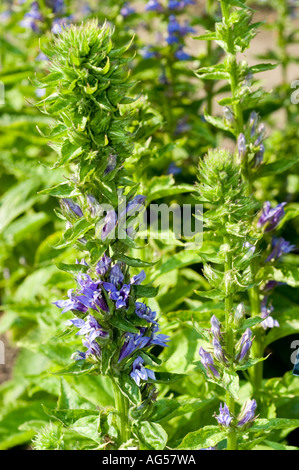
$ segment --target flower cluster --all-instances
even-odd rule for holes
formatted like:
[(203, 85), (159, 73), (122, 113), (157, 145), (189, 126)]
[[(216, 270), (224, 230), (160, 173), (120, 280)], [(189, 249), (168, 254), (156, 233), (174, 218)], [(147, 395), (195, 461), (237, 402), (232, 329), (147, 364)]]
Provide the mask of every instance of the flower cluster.
[(131, 6), (129, 2), (126, 2), (123, 6), (120, 11), (120, 14), (124, 17), (122, 18), (126, 18), (131, 15), (135, 13), (136, 12), (134, 8)]
[[(237, 365), (245, 362), (249, 356), (252, 343), (252, 331), (248, 328), (245, 330), (240, 339), (236, 344), (234, 350), (235, 350), (235, 354), (234, 358), (231, 358), (225, 348), (226, 338), (225, 339), (226, 333), (220, 330), (222, 326), (217, 317), (214, 315), (210, 319), (211, 327), (205, 338), (214, 346), (210, 354), (202, 347), (200, 347), (199, 353), (202, 364), (208, 374), (213, 377), (218, 379), (221, 375), (221, 370), (226, 367), (230, 367), (233, 363)], [(240, 305), (236, 309), (236, 316), (240, 317)], [(243, 318), (243, 314), (242, 312), (241, 318)]]
[[(90, 274), (82, 273), (77, 275), (78, 290), (71, 289), (68, 293), (68, 299), (54, 302), (56, 306), (62, 309), (62, 314), (70, 310), (77, 316), (66, 323), (79, 329), (76, 335), (84, 335), (83, 344), (88, 350), (84, 352), (78, 351), (71, 357), (76, 360), (88, 359), (101, 362), (101, 349), (106, 346), (108, 338), (112, 341), (116, 334), (113, 327), (114, 323), (110, 320), (120, 311), (121, 317), (135, 326), (137, 333), (127, 332), (120, 337), (115, 349), (115, 354), (117, 358), (117, 367), (124, 367), (128, 364), (132, 366), (130, 375), (139, 386), (140, 380), (155, 379), (155, 373), (143, 366), (145, 359), (138, 354), (145, 352), (154, 346), (166, 347), (170, 337), (161, 334), (155, 313), (144, 303), (135, 301), (133, 286), (138, 286), (145, 280), (145, 274), (143, 270), (130, 278), (124, 265), (119, 262), (113, 263), (110, 257), (104, 254), (93, 271), (83, 259), (80, 264), (95, 274), (96, 279), (92, 278)], [(141, 319), (146, 326), (139, 326)], [(136, 315), (134, 320), (131, 316)], [(86, 316), (82, 319), (82, 314)]]
[(273, 311), (274, 309), (272, 305), (268, 306), (267, 305), (268, 298), (269, 297), (265, 296), (262, 301), (261, 304), (261, 317), (265, 319), (260, 324), (265, 330), (268, 328), (278, 327), (280, 326), (277, 320), (276, 320), (270, 315)]
[[(272, 209), (270, 201), (265, 201), (263, 208), (257, 223), (257, 228), (264, 231), (265, 234), (275, 231), (285, 214), (284, 208), (286, 204), (285, 202), (279, 204)], [(296, 247), (282, 237), (278, 237), (272, 236), (270, 249), (271, 251), (265, 259), (265, 263), (273, 263), (279, 260), (284, 255), (294, 251)], [(279, 325), (278, 321), (274, 319), (270, 314), (273, 310), (273, 306), (267, 307), (267, 302), (268, 298), (266, 295), (261, 302), (261, 315), (265, 320), (260, 324), (264, 329), (278, 327)], [(268, 280), (263, 289), (263, 293), (265, 294), (273, 290), (277, 286), (281, 284), (280, 282), (273, 280)]]
[[(242, 162), (247, 154), (251, 157), (251, 164), (253, 168), (258, 168), (262, 164), (264, 155), (265, 149), (263, 142), (265, 138), (266, 130), (265, 125), (261, 123), (258, 115), (255, 111), (252, 111), (249, 117), (245, 132), (238, 135), (237, 144), (239, 159), (240, 162)], [(231, 110), (227, 106), (225, 115), (230, 117), (230, 122), (234, 122), (234, 116)]]
[[(51, 30), (55, 35), (61, 32), (63, 27), (68, 24), (72, 17), (70, 16), (65, 16), (65, 12), (66, 8), (64, 0), (53, 0), (46, 2), (46, 6), (53, 12), (54, 16), (51, 20), (52, 22), (51, 26)], [(25, 13), (24, 18), (20, 21), (20, 25), (26, 29), (30, 29), (35, 32), (40, 32), (40, 27), (45, 19), (40, 9), (39, 2), (35, 1), (30, 4), (29, 12)]]
[[(195, 3), (191, 0), (173, 1), (169, 0), (167, 6), (163, 6), (163, 4), (157, 0), (149, 0), (144, 9), (149, 12), (156, 12), (165, 15), (167, 19), (167, 28), (166, 43), (172, 47), (173, 57), (179, 61), (192, 59), (191, 57), (184, 49), (184, 38), (190, 33), (194, 33), (195, 31), (186, 19), (183, 23), (177, 20), (178, 13), (182, 12), (188, 6)], [(142, 54), (144, 58), (151, 58), (159, 55), (151, 47), (147, 47), (143, 50)]]
[(223, 407), (220, 403), (219, 415), (214, 414), (216, 418), (220, 426), (227, 428), (232, 426), (236, 426), (239, 428), (243, 428), (248, 427), (256, 418), (255, 413), (257, 406), (257, 402), (253, 399), (248, 401), (244, 404), (242, 409), (239, 414), (236, 418), (232, 415), (226, 403)]

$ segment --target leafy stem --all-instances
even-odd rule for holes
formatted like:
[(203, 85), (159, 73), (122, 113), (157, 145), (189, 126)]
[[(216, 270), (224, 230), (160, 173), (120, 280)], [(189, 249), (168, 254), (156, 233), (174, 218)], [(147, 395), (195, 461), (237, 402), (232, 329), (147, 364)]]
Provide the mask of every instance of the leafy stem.
[(126, 443), (131, 437), (131, 428), (129, 414), (129, 402), (127, 398), (120, 390), (117, 384), (113, 380), (113, 384), (115, 403), (117, 411), (117, 419), (119, 436), (119, 440), (120, 444)]

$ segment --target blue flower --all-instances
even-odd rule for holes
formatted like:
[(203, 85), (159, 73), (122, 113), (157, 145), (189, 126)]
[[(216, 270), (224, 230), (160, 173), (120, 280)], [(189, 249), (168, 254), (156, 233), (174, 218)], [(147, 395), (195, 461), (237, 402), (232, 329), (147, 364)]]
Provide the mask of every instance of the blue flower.
[(101, 337), (103, 338), (108, 336), (108, 332), (104, 331), (102, 327), (92, 315), (88, 315), (86, 320), (81, 319), (77, 318), (69, 320), (69, 323), (73, 324), (75, 327), (79, 328), (79, 331), (75, 334), (80, 335), (84, 335), (88, 336), (89, 341), (93, 342), (97, 337)]
[(214, 337), (212, 341), (213, 345), (213, 353), (215, 358), (220, 362), (224, 364), (227, 364), (228, 362), (221, 344), (219, 340), (215, 337)]
[(96, 273), (101, 276), (103, 276), (108, 272), (111, 262), (111, 258), (109, 258), (105, 253), (103, 256), (97, 264), (95, 268)]
[(61, 198), (60, 204), (62, 208), (66, 213), (72, 217), (74, 213), (77, 217), (83, 217), (83, 213), (80, 207), (75, 203), (74, 203), (72, 199), (67, 198), (63, 198), (62, 200)]
[(159, 2), (158, 0), (149, 0), (146, 6), (145, 5), (145, 10), (148, 11), (152, 11), (163, 12), (163, 7)]
[(76, 298), (88, 308), (90, 308), (96, 311), (98, 311), (98, 307), (99, 308), (105, 312), (109, 310), (106, 303), (101, 294), (101, 290), (93, 290), (89, 288), (85, 288), (85, 289), (81, 291), (79, 296)]
[(78, 297), (73, 294), (73, 289), (68, 290), (68, 297), (70, 297), (66, 300), (59, 300), (55, 302), (52, 302), (59, 308), (63, 308), (62, 313), (64, 313), (71, 310), (77, 310), (81, 312), (86, 313), (88, 309), (79, 299)]
[(147, 369), (142, 365), (144, 361), (139, 355), (134, 361), (130, 375), (139, 387), (140, 383), (140, 380), (147, 381), (148, 379), (155, 380), (157, 380), (153, 371), (149, 369)]
[(248, 357), (250, 349), (252, 345), (252, 339), (251, 341), (252, 333), (252, 332), (248, 327), (245, 332), (243, 334), (237, 346), (238, 351), (235, 357), (236, 361), (240, 362), (244, 360)]
[(106, 303), (98, 286), (101, 281), (94, 282), (89, 275), (85, 274), (78, 274), (77, 281), (80, 287), (75, 295), (72, 289), (68, 291), (69, 300), (61, 300), (54, 302), (56, 306), (63, 309), (62, 313), (71, 310), (77, 310), (86, 313), (89, 308), (98, 311), (99, 308), (106, 312), (109, 310)]
[(254, 167), (257, 168), (262, 163), (264, 155), (265, 149), (264, 145), (262, 144), (260, 144), (259, 149), (256, 153), (254, 157)]
[[(176, 175), (181, 173), (182, 171), (182, 169), (176, 166), (176, 164), (172, 162), (173, 163), (170, 163), (168, 168), (167, 170), (167, 174), (169, 174)], [(180, 133), (177, 129), (176, 133)]]
[(31, 28), (34, 32), (38, 32), (39, 30), (38, 23), (43, 20), (43, 18), (39, 10), (39, 6), (37, 1), (36, 1), (32, 3), (31, 2), (30, 10), (25, 15), (23, 19), (22, 21), (21, 19), (20, 25), (25, 28)]
[(122, 284), (124, 279), (124, 275), (122, 272), (121, 267), (119, 263), (116, 263), (111, 269), (109, 276), (110, 282), (111, 283), (116, 287), (121, 284)]
[(113, 154), (110, 154), (108, 158), (107, 165), (107, 166), (104, 173), (105, 173), (106, 176), (108, 174), (116, 168), (117, 160), (117, 156)]
[(264, 227), (265, 228), (265, 232), (268, 232), (274, 230), (277, 226), (281, 219), (284, 215), (285, 214), (284, 210), (285, 202), (278, 204), (275, 208), (271, 208), (271, 204), (268, 200), (264, 205), (262, 213), (257, 223), (257, 227), (260, 228)]
[(143, 303), (139, 302), (136, 302), (135, 305), (135, 312), (138, 317), (145, 320), (149, 323), (153, 323), (153, 324), (157, 325), (159, 324), (155, 321), (156, 313), (157, 312), (154, 312), (147, 306)]
[(130, 292), (130, 285), (124, 284), (120, 289), (120, 290), (117, 289), (114, 284), (106, 282), (103, 282), (103, 286), (105, 290), (109, 292), (110, 296), (109, 294), (111, 300), (115, 301), (115, 305), (117, 309), (125, 307), (126, 309), (127, 305)]
[(104, 221), (104, 225), (102, 229), (101, 235), (101, 239), (104, 241), (109, 235), (109, 239), (110, 238), (115, 235), (115, 229), (117, 222), (117, 215), (116, 213), (113, 209), (108, 211), (105, 217)]
[(86, 353), (80, 351), (76, 351), (76, 352), (72, 354), (71, 359), (75, 360), (76, 361), (81, 360), (85, 360), (86, 358)]
[(200, 346), (199, 353), (200, 357), (203, 365), (208, 372), (212, 372), (213, 375), (217, 378), (221, 377), (220, 376), (219, 372), (217, 370), (214, 366), (214, 361), (212, 355), (206, 351), (201, 347)]
[(257, 402), (253, 399), (244, 404), (243, 409), (242, 409), (238, 418), (239, 420), (237, 424), (240, 428), (241, 427), (251, 422), (255, 419), (255, 413), (257, 406)]
[(85, 355), (86, 359), (89, 356), (93, 356), (98, 359), (101, 357), (101, 350), (99, 344), (95, 341), (91, 341), (89, 337), (85, 338), (87, 339), (82, 340), (83, 345), (87, 348), (87, 352), (86, 350)]
[(195, 31), (186, 20), (184, 24), (180, 24), (177, 20), (174, 14), (169, 16), (168, 30), (168, 34), (171, 35), (176, 34), (181, 37), (185, 36), (189, 33), (194, 33)]
[(73, 16), (67, 16), (69, 17), (57, 18), (56, 18), (53, 20), (51, 30), (53, 34), (57, 34), (61, 33), (64, 28), (70, 25), (67, 24), (71, 21), (72, 17)]
[(191, 58), (192, 57), (181, 48), (179, 48), (174, 54), (177, 59), (180, 60), (184, 61), (185, 60), (190, 60)]
[(141, 55), (144, 59), (149, 59), (156, 58), (158, 56), (157, 52), (153, 51), (150, 47), (146, 46), (147, 47), (144, 47), (139, 51)]
[(52, 4), (51, 6), (54, 13), (58, 14), (63, 12), (65, 8), (65, 5), (64, 0), (52, 0), (51, 3)]
[(220, 404), (219, 415), (215, 415), (215, 417), (220, 425), (221, 425), (225, 427), (230, 427), (230, 425), (233, 420), (233, 416), (231, 416), (228, 406), (225, 403), (223, 407), (222, 404)]
[(144, 333), (146, 329), (141, 329), (143, 330), (139, 333), (135, 334), (131, 333), (127, 333), (125, 337), (125, 341), (121, 350), (118, 362), (120, 362), (125, 358), (131, 355), (137, 350), (141, 349), (148, 345), (150, 342), (150, 337), (148, 336), (144, 336)]
[(178, 10), (182, 9), (182, 6), (183, 2), (181, 1), (173, 0), (169, 0), (168, 3), (168, 8), (171, 10)]
[(272, 280), (271, 280), (267, 282), (263, 290), (265, 293), (270, 291), (272, 290), (279, 285), (283, 285), (284, 283)]
[(160, 333), (157, 332), (160, 331), (160, 330), (158, 325), (155, 325), (153, 329), (153, 333), (151, 337), (150, 344), (152, 346), (154, 345), (162, 347), (168, 347), (167, 342), (169, 342), (170, 338), (170, 337), (164, 334)]
[(265, 296), (262, 301), (261, 304), (261, 317), (265, 319), (259, 324), (264, 328), (265, 331), (267, 328), (279, 327), (280, 326), (278, 321), (276, 320), (271, 316), (270, 315), (274, 309), (272, 305), (268, 306), (267, 305), (268, 298), (269, 297)]
[(247, 151), (246, 146), (246, 141), (245, 137), (243, 133), (240, 133), (238, 137), (237, 145), (238, 149), (238, 154), (241, 161), (243, 160), (245, 156)]
[(210, 331), (214, 338), (218, 339), (218, 340), (222, 339), (220, 322), (219, 321), (215, 315), (214, 314), (211, 318), (210, 323), (211, 323), (211, 327)]
[(135, 13), (135, 9), (131, 7), (129, 3), (127, 1), (123, 6), (120, 11), (120, 14), (125, 18)]
[(125, 209), (120, 213), (119, 217), (120, 221), (122, 219), (126, 216), (126, 217), (130, 217), (134, 215), (139, 213), (144, 206), (144, 203), (146, 199), (146, 196), (140, 195), (136, 195), (127, 205)]
[(274, 261), (278, 259), (283, 255), (289, 253), (295, 249), (296, 249), (296, 246), (291, 244), (283, 238), (279, 238), (273, 238), (272, 241), (272, 250), (270, 254), (266, 259), (266, 262)]
[(47, 61), (49, 60), (47, 56), (42, 52), (40, 52), (37, 56), (35, 60), (38, 61)]
[(139, 274), (135, 275), (131, 278), (131, 284), (139, 285), (140, 284), (145, 280), (146, 276), (144, 270), (142, 270)]
[(140, 332), (135, 334), (129, 333), (126, 334), (125, 341), (120, 353), (119, 362), (125, 358), (131, 355), (137, 350), (154, 346), (168, 347), (169, 346), (165, 343), (169, 341), (169, 336), (162, 334), (157, 334), (160, 328), (156, 325), (152, 331), (148, 328), (140, 328)]

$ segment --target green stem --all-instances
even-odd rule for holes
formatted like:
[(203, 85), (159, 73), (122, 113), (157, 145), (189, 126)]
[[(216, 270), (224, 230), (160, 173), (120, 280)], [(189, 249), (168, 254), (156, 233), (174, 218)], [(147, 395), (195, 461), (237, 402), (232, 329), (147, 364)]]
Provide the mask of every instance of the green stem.
[(120, 446), (126, 442), (130, 439), (131, 435), (131, 431), (129, 415), (129, 403), (127, 398), (123, 394), (115, 382), (113, 382), (114, 390), (115, 406), (117, 411), (118, 417), (118, 426)]
[[(230, 66), (229, 68), (231, 95), (233, 99), (237, 98), (238, 86), (238, 61), (237, 63), (235, 48), (232, 33), (231, 35), (231, 30), (229, 27), (228, 34), (228, 39), (227, 43)], [(243, 113), (241, 105), (239, 100), (237, 100), (233, 106), (233, 110), (235, 118), (235, 131), (237, 135), (243, 132), (244, 124)], [(230, 12), (229, 7), (225, 0), (221, 0), (221, 9), (223, 18), (226, 24), (228, 23)], [(242, 173), (246, 173), (247, 163), (247, 159), (243, 159), (245, 160), (241, 163), (242, 169)]]
[[(229, 294), (225, 299), (225, 318), (227, 341), (227, 352), (230, 359), (233, 364), (235, 354), (234, 347), (234, 333), (231, 325), (233, 306), (233, 294)], [(231, 291), (230, 290), (230, 283), (229, 274), (232, 269), (232, 257), (229, 244), (228, 244), (224, 269), (225, 269), (225, 274), (228, 276), (227, 281), (227, 292)], [(234, 427), (232, 427), (229, 432), (227, 438), (227, 450), (237, 450), (237, 441), (236, 432)], [(226, 394), (226, 403), (233, 417), (235, 413), (235, 401), (228, 391)]]

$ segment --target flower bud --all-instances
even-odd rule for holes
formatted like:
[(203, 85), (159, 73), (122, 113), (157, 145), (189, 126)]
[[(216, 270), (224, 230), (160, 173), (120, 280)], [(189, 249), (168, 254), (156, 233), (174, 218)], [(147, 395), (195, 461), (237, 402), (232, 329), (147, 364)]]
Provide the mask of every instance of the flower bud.
[(246, 155), (247, 150), (246, 149), (246, 141), (245, 137), (243, 133), (239, 134), (237, 145), (238, 146), (238, 150), (239, 160), (242, 161), (243, 161)]
[(235, 310), (234, 321), (235, 326), (238, 327), (241, 325), (245, 317), (245, 308), (243, 303), (239, 303)]

